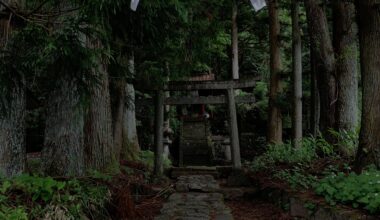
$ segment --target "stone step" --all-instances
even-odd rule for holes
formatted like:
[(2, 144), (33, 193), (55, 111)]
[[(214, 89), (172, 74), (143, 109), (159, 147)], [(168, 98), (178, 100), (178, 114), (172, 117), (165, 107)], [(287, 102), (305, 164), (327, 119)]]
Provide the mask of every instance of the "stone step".
[(229, 208), (224, 205), (223, 199), (223, 195), (219, 193), (196, 193), (192, 192), (190, 193), (178, 193), (172, 194), (169, 198), (168, 202), (164, 204), (163, 208), (161, 210), (161, 215), (157, 216), (154, 220), (188, 220), (192, 219), (197, 220), (208, 220), (212, 219), (219, 220), (233, 220), (233, 217)]
[(215, 192), (219, 191), (220, 188), (218, 182), (210, 175), (192, 175), (188, 176), (179, 176), (176, 185), (176, 191), (179, 192), (188, 192), (192, 191), (199, 192)]
[(198, 175), (210, 175), (214, 177), (214, 178), (218, 178), (219, 174), (216, 168), (217, 167), (199, 166), (190, 166), (186, 167), (174, 167), (171, 169), (171, 173), (170, 177), (175, 179), (181, 176)]
[(218, 178), (228, 176), (231, 172), (233, 170), (231, 166), (189, 166), (185, 167), (175, 167), (171, 168), (170, 174), (171, 178), (176, 179), (181, 176), (198, 175), (210, 175), (214, 177), (214, 178)]
[[(172, 194), (161, 210), (161, 214), (154, 219), (157, 220), (234, 220), (230, 210), (224, 203), (224, 199), (223, 194), (219, 193), (220, 188), (218, 183), (212, 175), (187, 175), (178, 177), (176, 185), (176, 191), (178, 192)], [(204, 168), (202, 169), (216, 171), (216, 168)]]

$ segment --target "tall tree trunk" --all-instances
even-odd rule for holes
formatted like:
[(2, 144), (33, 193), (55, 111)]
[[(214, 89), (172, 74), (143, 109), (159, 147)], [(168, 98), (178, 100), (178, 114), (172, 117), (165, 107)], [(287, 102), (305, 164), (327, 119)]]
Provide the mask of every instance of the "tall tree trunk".
[(271, 0), (268, 5), (269, 9), (270, 25), (270, 78), (269, 101), (269, 108), (268, 131), (268, 142), (275, 143), (282, 143), (282, 115), (280, 107), (278, 105), (278, 99), (281, 92), (280, 80), (281, 66), (280, 41), (279, 42), (280, 26), (278, 12), (278, 0)]
[(12, 89), (11, 94), (10, 100), (2, 110), (0, 118), (0, 173), (6, 176), (13, 176), (21, 173), (25, 170), (26, 162), (25, 134), (25, 110), (26, 105), (25, 98), (25, 92), (23, 88), (20, 87)]
[[(134, 85), (130, 83), (127, 83), (125, 89), (125, 96), (127, 100), (126, 103), (123, 122), (123, 138), (122, 153), (121, 157), (125, 159), (132, 160), (137, 159), (138, 154), (140, 150), (140, 147), (138, 141), (137, 130), (136, 125), (135, 102), (135, 94)], [(133, 52), (128, 58), (128, 65), (129, 71), (132, 77), (135, 75), (135, 68), (134, 57)]]
[(65, 78), (60, 80), (58, 86), (50, 95), (47, 102), (46, 120), (45, 127), (44, 148), (42, 152), (42, 161), (44, 172), (49, 175), (56, 176), (79, 176), (83, 175), (85, 171), (84, 162), (84, 151), (83, 147), (84, 135), (83, 131), (84, 125), (84, 116), (83, 107), (80, 101), (80, 97), (76, 82), (67, 78)]
[[(58, 73), (61, 77), (57, 79), (55, 87), (47, 97), (46, 115), (44, 137), (44, 145), (42, 151), (42, 169), (45, 174), (53, 176), (82, 176), (85, 174), (84, 153), (84, 104), (80, 102), (81, 96), (78, 85), (78, 81), (69, 77), (65, 72)], [(71, 8), (72, 4), (67, 1), (62, 1), (60, 6), (62, 10)], [(81, 40), (85, 40), (85, 36), (83, 33), (79, 36)], [(59, 25), (53, 28), (60, 28)]]
[(93, 73), (98, 75), (99, 82), (91, 90), (90, 99), (90, 103), (88, 111), (86, 114), (85, 125), (85, 140), (84, 144), (85, 156), (85, 164), (87, 170), (102, 170), (113, 171), (118, 165), (116, 160), (115, 149), (113, 145), (112, 126), (112, 119), (108, 75), (106, 65), (101, 60), (98, 69), (98, 70)]
[(358, 121), (358, 76), (357, 71), (358, 67), (357, 62), (357, 53), (358, 49), (357, 44), (357, 29), (355, 19), (355, 6), (353, 3), (341, 0), (337, 0), (333, 2), (334, 14), (334, 46), (336, 53), (336, 65), (338, 81), (338, 85), (337, 118), (337, 130), (353, 130), (357, 127)]
[[(26, 162), (25, 127), (25, 115), (26, 111), (25, 90), (22, 84), (26, 82), (15, 82), (13, 88), (10, 84), (9, 97), (4, 99), (9, 99), (0, 109), (0, 173), (6, 176), (13, 176), (23, 172), (25, 170)], [(12, 22), (7, 19), (0, 19), (0, 48), (4, 48), (13, 28)], [(9, 0), (4, 2), (9, 4), (18, 2)], [(0, 5), (0, 12), (5, 8)], [(4, 97), (9, 95), (2, 94)]]
[(314, 41), (312, 39), (313, 31), (311, 27), (311, 22), (312, 21), (308, 20), (308, 28), (310, 47), (309, 49), (310, 53), (310, 75), (311, 73), (310, 80), (310, 85), (311, 101), (310, 106), (311, 110), (310, 117), (310, 134), (315, 137), (319, 134), (320, 111), (320, 100), (318, 86), (318, 82), (317, 61), (316, 46)]
[(293, 121), (293, 143), (295, 147), (299, 147), (301, 143), (300, 142), (302, 139), (302, 45), (300, 29), (299, 24), (299, 4), (297, 0), (292, 0), (292, 22), (293, 44)]
[(235, 79), (239, 79), (239, 62), (238, 43), (238, 27), (237, 22), (238, 6), (236, 0), (232, 0), (232, 77), (235, 81)]
[(311, 36), (312, 45), (314, 45), (317, 65), (317, 71), (319, 75), (318, 86), (320, 97), (320, 130), (330, 142), (334, 141), (329, 132), (329, 129), (333, 129), (335, 124), (335, 109), (337, 98), (336, 80), (335, 71), (335, 58), (331, 38), (329, 32), (327, 19), (322, 1), (310, 0), (305, 0), (305, 4)]
[(113, 105), (112, 104), (113, 120), (113, 132), (115, 152), (116, 160), (119, 161), (121, 156), (121, 152), (123, 141), (123, 127), (126, 97), (125, 96), (125, 89), (126, 83), (124, 79), (120, 80), (119, 79), (112, 82), (112, 87), (114, 92), (111, 97)]
[[(311, 107), (310, 127), (311, 127), (310, 131), (311, 135), (315, 137), (318, 135), (319, 131), (320, 111), (320, 103), (318, 87), (316, 60), (315, 48), (311, 41), (310, 50), (310, 62), (311, 82), (310, 80), (311, 87), (310, 91), (311, 95)], [(311, 36), (312, 33), (308, 34)]]
[(380, 165), (380, 100), (380, 43), (379, 39), (380, 33), (380, 13), (378, 1), (372, 0), (361, 0), (356, 2), (358, 11), (359, 21), (360, 58), (361, 62), (361, 68), (363, 87), (363, 100), (362, 113), (361, 128), (358, 152), (357, 155), (357, 168), (362, 168), (368, 164), (375, 164), (379, 169)]

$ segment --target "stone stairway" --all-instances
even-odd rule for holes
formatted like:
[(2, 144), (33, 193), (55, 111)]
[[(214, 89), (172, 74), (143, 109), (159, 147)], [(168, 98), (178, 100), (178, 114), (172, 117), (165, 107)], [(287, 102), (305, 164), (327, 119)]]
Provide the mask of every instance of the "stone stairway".
[(186, 167), (173, 167), (171, 170), (171, 178), (175, 178), (175, 179), (182, 176), (195, 175), (210, 175), (216, 178), (219, 176), (219, 171), (218, 173), (217, 167), (201, 166), (188, 166)]
[(172, 194), (161, 210), (161, 214), (154, 219), (156, 220), (233, 220), (233, 217), (229, 208), (225, 206), (223, 195), (218, 192), (220, 188), (213, 176), (209, 175), (192, 175), (188, 176), (179, 176), (176, 185), (176, 193)]

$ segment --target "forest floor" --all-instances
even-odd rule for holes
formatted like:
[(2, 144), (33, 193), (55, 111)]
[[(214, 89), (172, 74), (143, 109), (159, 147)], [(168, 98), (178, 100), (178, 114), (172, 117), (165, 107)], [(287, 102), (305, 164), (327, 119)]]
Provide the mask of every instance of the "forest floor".
[[(222, 188), (217, 190), (204, 190), (196, 186), (194, 191), (184, 188), (183, 186), (178, 188), (175, 181), (179, 182), (185, 177), (179, 177), (177, 180), (169, 179), (156, 185), (144, 183), (144, 176), (138, 177), (140, 186), (136, 195), (136, 185), (129, 188), (129, 198), (133, 198), (130, 204), (115, 203), (119, 207), (125, 207), (130, 206), (132, 212), (126, 209), (120, 211), (126, 214), (127, 219), (172, 219), (171, 216), (178, 214), (178, 208), (188, 215), (198, 215), (205, 218), (191, 218), (194, 219), (208, 219), (217, 220), (218, 214), (226, 214), (224, 219), (245, 220), (269, 220), (273, 219), (280, 220), (287, 220), (292, 218), (289, 212), (285, 211), (273, 203), (277, 198), (273, 201), (265, 196), (271, 190), (282, 190), (288, 192), (292, 195), (297, 195), (305, 201), (309, 201), (317, 206), (326, 204), (324, 198), (315, 194), (312, 188), (307, 187), (309, 179), (305, 178), (311, 175), (318, 176), (323, 176), (324, 170), (345, 170), (345, 161), (325, 158), (315, 161), (302, 169), (298, 167), (295, 168), (285, 164), (279, 164), (270, 170), (263, 170), (253, 173), (249, 171), (244, 173), (253, 184), (245, 187), (235, 187), (238, 189), (253, 189), (258, 191), (247, 196), (239, 196), (232, 198), (228, 196), (223, 197), (219, 194), (224, 194), (223, 190), (229, 190), (227, 184), (228, 180), (224, 178), (217, 180), (217, 184)], [(369, 212), (354, 209), (349, 206), (338, 205), (345, 210), (366, 216)], [(283, 173), (290, 174), (281, 178), (275, 173)], [(132, 164), (133, 169), (138, 170), (142, 170), (142, 168)], [(205, 182), (216, 183), (210, 179)], [(136, 200), (136, 196), (141, 198)], [(200, 211), (196, 212), (199, 207)]]
[[(121, 219), (152, 220), (166, 212), (170, 214), (172, 210), (181, 207), (185, 213), (189, 208), (194, 215), (200, 214), (196, 211), (199, 207), (203, 213), (209, 213), (209, 217), (203, 219), (216, 219), (217, 214), (226, 214), (236, 220), (264, 219), (291, 219), (289, 212), (283, 210), (273, 203), (278, 199), (272, 200), (268, 197), (270, 190), (283, 190), (298, 195), (302, 194), (306, 201), (312, 201), (316, 204), (324, 203), (323, 197), (315, 195), (312, 189), (308, 188), (299, 189), (308, 182), (307, 175), (319, 175), (330, 165), (335, 164), (334, 169), (341, 170), (345, 167), (344, 161), (322, 159), (308, 165), (306, 173), (300, 168), (293, 168), (285, 164), (279, 164), (274, 168), (253, 173), (246, 168), (240, 177), (245, 176), (250, 183), (244, 187), (239, 186), (235, 187), (228, 185), (231, 174), (228, 170), (219, 171), (220, 179), (205, 179), (204, 183), (208, 186), (217, 184), (220, 189), (205, 191), (206, 195), (199, 194), (201, 190), (196, 187), (194, 191), (189, 194), (185, 191), (179, 189), (175, 182), (184, 178), (172, 179), (168, 177), (152, 178), (150, 169), (147, 165), (140, 162), (121, 162), (122, 173), (115, 175), (96, 175), (77, 179), (78, 183), (88, 185), (88, 187), (106, 187), (109, 191), (109, 204), (102, 208), (107, 209), (105, 214), (110, 214), (111, 219)], [(46, 203), (40, 199), (30, 204), (32, 194), (22, 193), (16, 188), (7, 191), (7, 195), (10, 199), (15, 198), (29, 209), (34, 211), (36, 202), (39, 202), (41, 207)], [(58, 178), (54, 180), (65, 182), (68, 187), (73, 180)], [(72, 188), (58, 192), (57, 195), (67, 192), (72, 194)], [(275, 175), (279, 173), (290, 174), (283, 176)], [(29, 159), (38, 160), (38, 157), (30, 157)], [(82, 191), (78, 196), (84, 194), (88, 191)], [(244, 195), (239, 195), (242, 190)], [(60, 205), (71, 205), (67, 203)]]
[(273, 204), (260, 199), (245, 199), (243, 198), (239, 200), (230, 201), (226, 201), (226, 205), (231, 209), (234, 219), (235, 220), (287, 220), (292, 218), (285, 212)]

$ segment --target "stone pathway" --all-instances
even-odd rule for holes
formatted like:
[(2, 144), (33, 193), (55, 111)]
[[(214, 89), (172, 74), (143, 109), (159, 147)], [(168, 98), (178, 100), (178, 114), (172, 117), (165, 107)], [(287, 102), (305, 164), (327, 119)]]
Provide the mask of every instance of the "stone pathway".
[(233, 220), (231, 212), (229, 208), (225, 206), (223, 195), (217, 192), (219, 190), (219, 186), (215, 179), (210, 175), (195, 175), (191, 176), (183, 176), (179, 177), (176, 186), (176, 193), (172, 194), (161, 210), (161, 215), (155, 218), (155, 220)]

